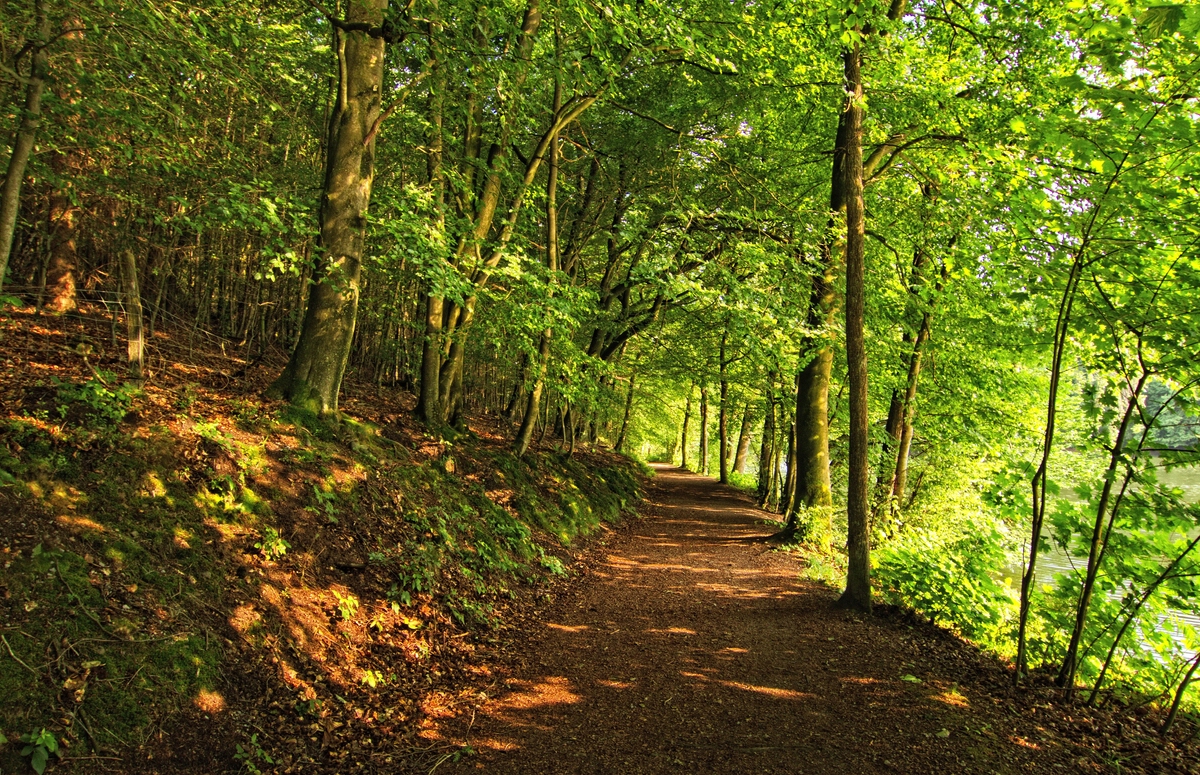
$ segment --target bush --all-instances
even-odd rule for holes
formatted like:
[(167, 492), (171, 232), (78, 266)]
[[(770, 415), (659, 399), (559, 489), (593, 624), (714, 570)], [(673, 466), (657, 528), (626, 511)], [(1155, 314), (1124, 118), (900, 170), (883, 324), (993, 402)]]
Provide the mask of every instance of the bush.
[(1014, 591), (1009, 585), (1000, 581), (1007, 562), (1003, 535), (996, 525), (990, 525), (952, 541), (945, 541), (929, 531), (915, 532), (879, 553), (875, 577), (886, 600), (921, 613), (936, 624), (947, 625), (976, 640), (998, 646), (1004, 623), (1011, 618), (1016, 603)]

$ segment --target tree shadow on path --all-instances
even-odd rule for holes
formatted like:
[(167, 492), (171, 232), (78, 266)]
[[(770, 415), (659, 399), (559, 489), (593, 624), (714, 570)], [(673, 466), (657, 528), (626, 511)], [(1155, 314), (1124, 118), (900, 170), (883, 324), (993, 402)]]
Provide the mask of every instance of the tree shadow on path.
[(442, 765), (438, 772), (541, 773), (1013, 773), (1072, 769), (1068, 753), (982, 688), (971, 687), (981, 662), (955, 643), (966, 658), (947, 658), (945, 644), (931, 650), (930, 635), (895, 621), (834, 611), (835, 591), (800, 578), (800, 560), (754, 541), (769, 534), (764, 515), (744, 494), (679, 469), (659, 467), (642, 510), (646, 518), (608, 550), (607, 560), (582, 581), (578, 593), (554, 607), (522, 644), (526, 660), (456, 738), (442, 740), (470, 745), (478, 754)]

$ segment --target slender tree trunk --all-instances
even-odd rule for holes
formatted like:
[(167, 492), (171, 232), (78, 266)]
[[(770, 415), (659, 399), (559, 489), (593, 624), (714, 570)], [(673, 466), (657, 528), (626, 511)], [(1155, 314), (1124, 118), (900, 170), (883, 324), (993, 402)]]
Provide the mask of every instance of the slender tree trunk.
[(40, 0), (35, 0), (34, 5), (37, 28), (38, 42), (33, 51), (30, 74), (27, 82), (24, 108), (12, 146), (12, 150), (0, 192), (0, 288), (2, 288), (10, 259), (20, 207), (20, 196), (27, 164), (36, 138), (42, 115), (41, 103), (49, 68), (49, 58), (45, 48), (51, 36), (49, 20), (44, 2)]
[(739, 474), (744, 474), (747, 463), (751, 438), (752, 404), (748, 400), (743, 413), (733, 465), (733, 471)]
[[(1110, 515), (1109, 506), (1117, 470), (1125, 456), (1124, 451), (1125, 439), (1132, 420), (1139, 407), (1142, 391), (1150, 375), (1144, 372), (1134, 387), (1126, 406), (1110, 452), (1110, 457), (1097, 507), (1089, 549), (1088, 561), (1078, 600), (1075, 621), (1067, 651), (1056, 680), (1059, 686), (1063, 687), (1068, 700), (1073, 697), (1080, 645), (1093, 592), (1102, 559), (1102, 553), (1119, 505), (1114, 505)], [(1107, 517), (1108, 529), (1104, 530)]]
[(631, 372), (629, 379), (629, 383), (626, 398), (623, 416), (617, 440), (614, 448), (618, 451), (624, 451), (624, 449), (634, 396), (634, 385), (636, 372)]
[(769, 498), (771, 478), (771, 463), (774, 456), (776, 404), (773, 385), (768, 392), (767, 405), (763, 425), (758, 467), (758, 478), (757, 499), (759, 507), (765, 507)]
[(1032, 590), (1047, 504), (1048, 466), (1056, 430), (1058, 392), (1062, 371), (1062, 364), (1069, 331), (1069, 323), (1087, 244), (1086, 240), (1076, 251), (1059, 306), (1054, 337), (1046, 420), (1040, 463), (1031, 480), (1031, 500), (1032, 512), (1028, 560), (1022, 577), (1018, 623), (1018, 635), (1013, 684), (1018, 684), (1027, 670), (1026, 637)]
[(687, 470), (688, 466), (689, 425), (692, 411), (692, 395), (695, 386), (693, 382), (689, 387), (687, 395), (682, 425), (681, 440), (681, 468)]
[(719, 354), (720, 381), (719, 386), (720, 396), (718, 429), (719, 435), (719, 479), (721, 483), (727, 484), (729, 480), (729, 430), (728, 426), (729, 408), (729, 386), (727, 376), (726, 347), (727, 343), (727, 333), (723, 331), (720, 343)]
[(708, 393), (706, 385), (702, 385), (700, 391), (700, 422), (701, 426), (700, 435), (700, 447), (699, 451), (700, 463), (700, 473), (706, 475), (709, 473), (709, 448), (708, 425)]
[(780, 501), (780, 512), (787, 515), (788, 525), (778, 539), (788, 541), (796, 536), (797, 492), (800, 481), (800, 468), (797, 462), (797, 426), (794, 422), (788, 426), (786, 453), (786, 469), (784, 473)]
[(1175, 693), (1168, 717), (1161, 731), (1162, 736), (1168, 734), (1173, 725), (1179, 710), (1184, 693), (1192, 681), (1195, 673), (1200, 665), (1200, 652), (1193, 659), (1189, 668), (1180, 683)]
[[(557, 186), (559, 167), (559, 137), (554, 133), (549, 151), (546, 212), (547, 220), (547, 237), (546, 260), (552, 295), (559, 265)], [(541, 334), (538, 353), (537, 375), (533, 386), (529, 393), (524, 417), (516, 437), (515, 452), (519, 458), (527, 451), (537, 419), (548, 366), (553, 328), (547, 327)], [(553, 112), (557, 116), (562, 104), (561, 78), (555, 79)]]
[(848, 511), (848, 558), (847, 587), (839, 602), (843, 606), (869, 612), (871, 608), (869, 529), (869, 438), (867, 370), (864, 333), (865, 275), (865, 214), (863, 198), (861, 53), (858, 42), (844, 54), (845, 76), (848, 93), (847, 107), (846, 194), (846, 343), (850, 401)]
[[(443, 413), (439, 397), (439, 375), (442, 364), (441, 354), (443, 350), (442, 332), (444, 315), (444, 291), (432, 281), (428, 281), (422, 299), (424, 331), (419, 379), (418, 400), (415, 413), (420, 421), (428, 427), (440, 426)], [(429, 116), (430, 126), (428, 138), (427, 173), (434, 196), (434, 233), (445, 235), (446, 186), (444, 170), (444, 97), (447, 79), (441, 59), (441, 50), (437, 43), (441, 28), (437, 15), (438, 4), (434, 1), (429, 28), (433, 63), (432, 85), (429, 101)]]
[(144, 354), (144, 339), (142, 321), (142, 308), (135, 255), (132, 250), (125, 249), (122, 253), (122, 276), (124, 287), (124, 297), (127, 327), (128, 343), (127, 351), (128, 357), (129, 378), (134, 383), (140, 385), (145, 381)]
[[(374, 140), (369, 134), (380, 114), (385, 40), (360, 31), (346, 32), (336, 29), (335, 40), (339, 72), (337, 101), (330, 121), (327, 165), (320, 211), (320, 256), (300, 338), (285, 370), (268, 392), (324, 415), (337, 413), (340, 387), (348, 361), (355, 330), (367, 216), (373, 182)], [(347, 23), (380, 26), (387, 0), (348, 0)]]

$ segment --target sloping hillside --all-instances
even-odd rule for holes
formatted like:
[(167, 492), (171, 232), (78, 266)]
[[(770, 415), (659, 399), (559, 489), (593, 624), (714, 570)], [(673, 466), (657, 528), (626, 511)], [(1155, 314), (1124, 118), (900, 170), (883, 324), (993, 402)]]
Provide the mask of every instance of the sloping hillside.
[(640, 495), (636, 464), (611, 453), (580, 451), (570, 458), (547, 447), (515, 460), (499, 427), (477, 417), (474, 432), (449, 443), (432, 440), (408, 422), (408, 395), (352, 384), (344, 401), (345, 421), (335, 427), (258, 396), (277, 366), (247, 365), (233, 356), (232, 344), (175, 331), (160, 332), (150, 341), (150, 377), (143, 389), (125, 385), (107, 321), (94, 312), (54, 319), (16, 310), (0, 322), (0, 532), (3, 560), (0, 576), (0, 730), (14, 744), (22, 734), (33, 738), (25, 764), (16, 745), (4, 746), (0, 769), (16, 772), (46, 755), (73, 763), (73, 771), (313, 771), (317, 765), (339, 772), (446, 754), (433, 723), (489, 691), (491, 676), (478, 652), (552, 593), (556, 580), (570, 575), (580, 550), (619, 522)]

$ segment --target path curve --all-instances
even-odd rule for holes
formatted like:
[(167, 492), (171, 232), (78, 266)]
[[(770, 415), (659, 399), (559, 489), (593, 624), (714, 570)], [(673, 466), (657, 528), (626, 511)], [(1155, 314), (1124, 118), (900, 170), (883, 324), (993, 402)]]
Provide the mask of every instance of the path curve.
[(1006, 717), (997, 699), (970, 690), (971, 660), (948, 665), (944, 653), (930, 654), (928, 633), (916, 633), (902, 623), (833, 610), (834, 591), (800, 578), (800, 562), (758, 540), (771, 531), (749, 497), (681, 469), (660, 467), (648, 490), (642, 521), (607, 549), (606, 561), (581, 582), (581, 589), (549, 611), (523, 646), (527, 661), (505, 681), (506, 690), (475, 715), (465, 740), (478, 754), (438, 768), (442, 772), (535, 773), (924, 773), (1065, 771), (1066, 756), (1027, 739), (1037, 731), (1015, 728), (1021, 719)]

